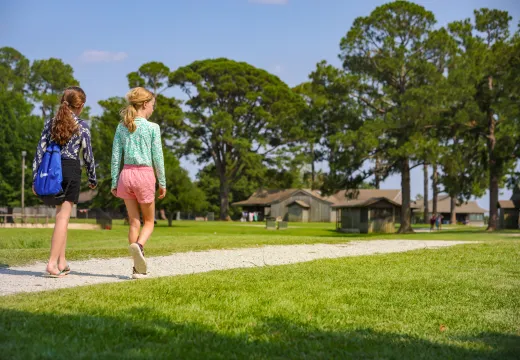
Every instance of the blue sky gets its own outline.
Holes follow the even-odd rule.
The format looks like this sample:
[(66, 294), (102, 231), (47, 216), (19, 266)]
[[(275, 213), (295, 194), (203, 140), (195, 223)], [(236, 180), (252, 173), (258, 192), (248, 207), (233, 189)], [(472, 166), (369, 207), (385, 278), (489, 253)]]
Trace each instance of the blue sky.
[[(317, 62), (324, 59), (338, 66), (339, 41), (348, 30), (356, 17), (368, 15), (375, 7), (388, 1), (367, 0), (361, 1), (335, 0), (173, 0), (168, 1), (100, 0), (79, 1), (69, 0), (38, 1), (34, 0), (0, 0), (0, 46), (13, 46), (31, 60), (56, 57), (73, 66), (74, 74), (86, 92), (93, 114), (100, 113), (98, 101), (113, 96), (123, 96), (128, 89), (126, 75), (147, 61), (162, 61), (173, 70), (198, 59), (223, 57), (246, 62), (274, 73), (291, 86), (305, 81)], [(506, 10), (513, 16), (512, 30), (516, 29), (520, 13), (520, 2), (513, 0), (426, 0), (415, 1), (434, 13), (440, 27), (455, 20), (471, 17), (474, 9), (484, 7)], [(423, 177), (420, 168), (412, 171), (412, 197), (422, 192)], [(400, 176), (393, 176), (385, 181), (382, 188), (400, 188)], [(184, 159), (183, 165), (194, 175), (199, 167)], [(488, 208), (488, 196), (478, 200), (481, 207)], [(510, 193), (506, 189), (501, 197), (509, 197)]]

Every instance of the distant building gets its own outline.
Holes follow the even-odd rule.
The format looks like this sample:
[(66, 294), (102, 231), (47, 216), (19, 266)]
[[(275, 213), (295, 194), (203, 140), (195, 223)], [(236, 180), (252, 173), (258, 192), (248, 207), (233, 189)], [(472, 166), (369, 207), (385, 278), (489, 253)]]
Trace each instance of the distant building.
[(351, 191), (341, 191), (334, 195), (337, 200), (332, 208), (336, 210), (336, 227), (338, 231), (360, 233), (394, 233), (396, 220), (400, 218), (402, 202), (401, 190), (389, 190), (363, 189)]
[(331, 206), (335, 200), (330, 197), (323, 197), (319, 191), (307, 189), (286, 189), (266, 190), (262, 189), (257, 191), (246, 200), (232, 203), (232, 206), (240, 206), (244, 212), (254, 212), (258, 213), (258, 221), (263, 221), (266, 217), (282, 219), (286, 221), (297, 222), (328, 222), (335, 221), (335, 212), (332, 211)]
[(517, 186), (513, 191), (513, 194), (510, 200), (501, 200), (498, 202), (499, 216), (499, 228), (504, 229), (520, 229), (520, 190)]
[[(475, 200), (462, 203), (458, 202), (456, 206), (456, 221), (459, 223), (475, 226), (484, 226), (484, 215), (487, 211), (479, 206)], [(451, 216), (451, 199), (449, 195), (445, 194), (439, 194), (437, 201), (437, 212), (442, 215), (444, 223), (448, 223)], [(423, 215), (424, 201), (415, 201), (412, 206), (414, 215), (422, 219)], [(433, 204), (433, 200), (428, 201), (428, 208), (430, 212), (426, 221), (432, 216)]]
[(340, 191), (331, 196), (323, 196), (320, 191), (305, 189), (278, 189), (276, 190), (258, 190), (246, 200), (233, 203), (232, 206), (240, 206), (244, 212), (257, 212), (259, 222), (267, 217), (281, 219), (292, 222), (334, 222), (338, 231), (353, 232), (395, 232), (395, 219), (400, 218), (401, 204), (401, 190), (387, 190), (365, 189), (350, 191)]

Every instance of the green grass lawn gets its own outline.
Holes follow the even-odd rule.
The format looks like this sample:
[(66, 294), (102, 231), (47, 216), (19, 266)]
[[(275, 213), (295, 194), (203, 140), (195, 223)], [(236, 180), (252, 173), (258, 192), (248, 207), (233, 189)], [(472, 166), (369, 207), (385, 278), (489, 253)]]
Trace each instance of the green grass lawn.
[[(305, 224), (291, 223), (288, 230), (278, 231), (265, 230), (263, 223), (198, 222), (192, 221), (174, 222), (174, 227), (168, 227), (165, 221), (160, 221), (147, 245), (147, 256), (163, 255), (177, 252), (264, 245), (328, 243), (346, 242), (352, 240), (376, 239), (469, 240), (490, 241), (514, 239), (510, 233), (502, 232), (490, 234), (478, 228), (459, 227), (438, 232), (401, 235), (397, 234), (370, 234), (366, 235), (354, 234), (343, 234), (335, 231), (335, 224), (325, 223), (315, 223)], [(128, 256), (126, 247), (128, 227), (120, 221), (115, 221), (112, 230), (69, 230), (67, 253), (69, 260)], [(49, 251), (52, 229), (30, 229), (0, 228), (0, 266), (13, 266), (38, 261), (46, 261)]]
[(7, 359), (125, 359), (359, 359), (517, 359), (520, 352), (520, 241), (511, 240), (481, 243), (433, 250), (317, 261), (285, 266), (219, 271), (202, 274), (100, 285), (41, 293), (3, 297), (0, 306), (0, 357)]

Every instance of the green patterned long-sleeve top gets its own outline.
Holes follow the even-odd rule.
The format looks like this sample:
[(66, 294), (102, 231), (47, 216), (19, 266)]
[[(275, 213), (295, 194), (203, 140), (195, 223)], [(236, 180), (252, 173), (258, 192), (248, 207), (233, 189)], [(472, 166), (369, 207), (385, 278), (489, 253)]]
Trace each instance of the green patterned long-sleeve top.
[(161, 134), (159, 125), (151, 122), (143, 118), (135, 117), (136, 129), (132, 134), (121, 122), (117, 127), (113, 143), (111, 168), (112, 182), (112, 189), (117, 188), (120, 171), (121, 157), (124, 156), (124, 165), (133, 165), (154, 166), (159, 184), (164, 189), (166, 186), (163, 151), (162, 149)]

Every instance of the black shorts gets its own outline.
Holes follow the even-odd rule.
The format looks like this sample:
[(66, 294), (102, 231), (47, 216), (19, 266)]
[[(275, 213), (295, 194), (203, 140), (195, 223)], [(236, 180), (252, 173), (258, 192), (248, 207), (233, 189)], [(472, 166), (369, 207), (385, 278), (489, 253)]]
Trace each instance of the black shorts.
[(62, 159), (62, 172), (63, 178), (62, 185), (63, 193), (51, 196), (42, 196), (40, 197), (44, 204), (50, 206), (55, 206), (63, 204), (64, 201), (69, 201), (78, 204), (81, 181), (81, 165), (79, 160)]

